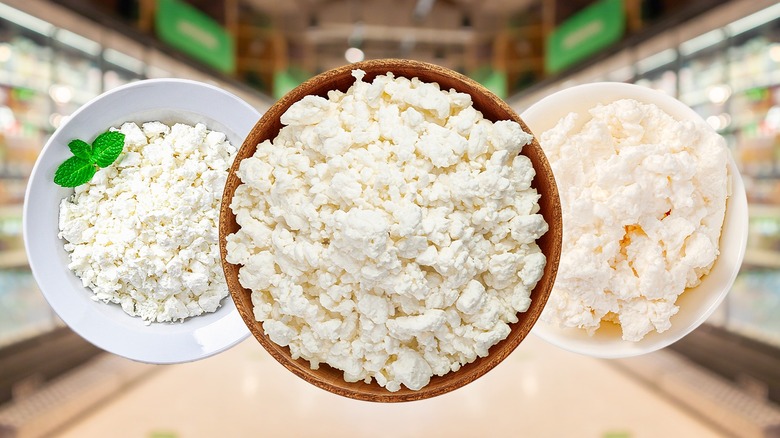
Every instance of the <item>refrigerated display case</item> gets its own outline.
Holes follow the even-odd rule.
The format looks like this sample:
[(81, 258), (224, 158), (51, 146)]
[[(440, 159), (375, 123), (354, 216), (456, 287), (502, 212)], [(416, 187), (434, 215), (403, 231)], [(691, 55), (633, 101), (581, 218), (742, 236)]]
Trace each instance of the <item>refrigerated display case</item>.
[(747, 191), (750, 212), (748, 245), (742, 270), (729, 297), (729, 317), (725, 328), (748, 337), (780, 347), (780, 328), (776, 315), (780, 314), (780, 75), (780, 20), (774, 20), (732, 37), (726, 53), (728, 62), (728, 85), (732, 93), (728, 101), (731, 123), (728, 131), (733, 138), (737, 158)]
[(64, 326), (50, 308), (37, 288), (28, 265), (22, 238), (22, 206), (28, 177), (43, 146), (62, 121), (89, 100), (103, 92), (127, 83), (149, 77), (182, 77), (214, 83), (239, 96), (259, 110), (267, 109), (273, 101), (248, 87), (226, 77), (214, 77), (200, 70), (197, 64), (179, 59), (156, 46), (139, 41), (114, 29), (95, 24), (55, 5), (40, 7), (42, 2), (29, 5), (23, 2), (0, 2), (0, 404), (11, 399), (17, 385), (32, 381), (40, 384), (69, 370), (95, 355), (100, 351)]
[[(0, 3), (0, 404), (12, 399), (19, 386), (39, 385), (77, 366), (100, 352), (62, 324), (45, 301), (34, 280), (27, 262), (22, 236), (22, 205), (28, 177), (43, 146), (62, 120), (92, 98), (109, 89), (147, 77), (147, 72), (154, 72), (153, 76), (186, 77), (206, 81), (207, 75), (199, 72), (197, 68), (123, 36), (111, 29), (96, 27), (69, 13), (52, 8), (50, 15), (35, 16), (23, 11), (23, 4), (11, 5)], [(224, 78), (213, 78), (219, 83), (257, 108), (268, 108), (271, 100), (237, 83), (226, 83)], [(125, 54), (126, 49), (135, 57)]]
[(52, 129), (49, 121), (52, 107), (49, 92), (51, 81), (52, 49), (48, 37), (0, 17), (0, 347), (52, 330), (58, 325), (58, 321), (38, 291), (27, 264), (22, 237), (22, 204), (27, 180), (39, 152)]
[[(748, 245), (743, 265), (731, 293), (707, 323), (758, 341), (780, 347), (780, 326), (775, 315), (780, 314), (780, 20), (773, 20), (734, 35), (726, 29), (712, 31), (718, 35), (707, 35), (708, 44), (684, 42), (675, 48), (680, 58), (638, 76), (634, 82), (675, 96), (696, 111), (711, 126), (723, 136), (734, 157), (746, 186), (750, 213)], [(698, 46), (697, 50), (689, 50), (693, 46)]]
[(142, 61), (135, 58), (112, 49), (109, 49), (104, 52), (103, 69), (103, 85), (104, 91), (106, 91), (126, 84), (144, 78), (145, 69)]
[(670, 64), (641, 75), (635, 83), (644, 86), (660, 91), (671, 96), (677, 96), (677, 71)]
[(0, 348), (53, 330), (62, 325), (40, 294), (28, 266), (22, 238), (22, 206), (27, 180), (39, 153), (49, 136), (62, 120), (82, 105), (103, 91), (103, 71), (100, 66), (100, 44), (62, 29), (51, 27), (42, 34), (42, 28), (27, 28), (16, 23), (9, 17), (0, 17), (0, 304)]
[(140, 75), (115, 65), (106, 64), (103, 76), (104, 85), (106, 91), (143, 78)]
[(51, 68), (52, 72), (52, 81), (47, 90), (53, 106), (49, 120), (49, 125), (53, 128), (58, 127), (62, 120), (84, 104), (101, 93), (103, 89), (101, 76), (102, 72), (100, 65), (100, 47), (97, 43), (64, 30), (58, 29), (54, 32), (53, 44), (54, 50)]
[[(101, 93), (130, 82), (146, 78), (147, 71), (154, 71), (159, 78), (161, 70), (155, 62), (164, 64), (166, 76), (190, 76), (193, 68), (124, 37), (119, 37), (108, 28), (81, 34), (75, 16), (63, 21), (72, 27), (67, 29), (47, 21), (46, 17), (36, 17), (0, 2), (0, 357), (3, 347), (61, 328), (62, 324), (44, 300), (38, 290), (28, 265), (22, 237), (22, 207), (27, 180), (39, 153), (50, 136), (63, 120), (84, 104)], [(247, 95), (238, 84), (225, 83), (225, 88), (244, 97), (251, 104), (260, 108), (268, 106), (267, 98), (255, 94)]]
[(715, 49), (702, 51), (682, 58), (679, 73), (679, 100), (694, 108), (714, 102), (721, 104), (725, 102), (728, 97), (717, 94), (727, 82), (726, 55), (720, 49)]
[(730, 293), (711, 317), (695, 331), (670, 347), (693, 361), (734, 381), (748, 377), (766, 384), (770, 399), (780, 403), (780, 255), (780, 4), (768, 0), (714, 9), (687, 23), (674, 24), (654, 38), (621, 49), (601, 59), (598, 65), (589, 65), (509, 99), (510, 104), (521, 112), (548, 94), (564, 87), (602, 80), (631, 82), (668, 93), (690, 106), (724, 137), (740, 170), (747, 192), (749, 212), (749, 233), (744, 262)]

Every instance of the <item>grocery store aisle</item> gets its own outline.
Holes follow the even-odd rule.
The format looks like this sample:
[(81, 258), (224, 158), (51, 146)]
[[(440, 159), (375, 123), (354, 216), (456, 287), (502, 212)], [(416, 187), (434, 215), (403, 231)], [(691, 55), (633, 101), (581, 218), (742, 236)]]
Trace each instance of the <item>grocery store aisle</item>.
[(508, 359), (481, 379), (455, 392), (420, 402), (386, 405), (356, 401), (339, 397), (314, 387), (294, 376), (271, 358), (253, 338), (225, 353), (199, 362), (165, 367), (76, 421), (55, 437), (61, 438), (122, 437), (177, 438), (229, 436), (294, 437), (365, 437), (446, 437), (495, 436), (640, 438), (661, 436), (718, 437), (717, 431), (635, 380), (623, 374), (608, 362), (572, 354), (548, 345), (530, 335)]

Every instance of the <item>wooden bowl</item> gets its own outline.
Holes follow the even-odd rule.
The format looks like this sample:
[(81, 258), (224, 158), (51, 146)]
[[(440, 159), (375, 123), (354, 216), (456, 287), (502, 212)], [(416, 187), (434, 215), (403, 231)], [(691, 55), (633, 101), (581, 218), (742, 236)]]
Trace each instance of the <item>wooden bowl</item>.
[(444, 89), (454, 89), (471, 95), (474, 107), (490, 120), (513, 120), (519, 123), (525, 131), (530, 132), (518, 115), (503, 101), (476, 82), (451, 70), (427, 63), (405, 60), (386, 59), (367, 61), (344, 66), (323, 73), (303, 83), (271, 106), (254, 127), (242, 145), (229, 172), (221, 206), (219, 232), (222, 261), (228, 287), (241, 316), (256, 339), (284, 367), (309, 383), (339, 395), (361, 400), (377, 402), (395, 402), (419, 400), (443, 394), (468, 384), (486, 373), (507, 357), (528, 334), (540, 315), (552, 289), (558, 266), (561, 249), (562, 225), (560, 201), (550, 165), (537, 141), (525, 146), (522, 152), (531, 160), (536, 172), (533, 185), (541, 195), (539, 202), (541, 212), (549, 226), (549, 230), (537, 243), (547, 258), (547, 263), (542, 277), (531, 294), (531, 304), (528, 310), (518, 315), (520, 320), (511, 326), (511, 331), (507, 338), (490, 348), (488, 355), (443, 376), (433, 376), (428, 385), (415, 392), (404, 387), (396, 392), (390, 392), (376, 383), (368, 384), (363, 382), (351, 383), (344, 381), (342, 371), (321, 364), (319, 370), (312, 370), (305, 359), (292, 360), (288, 347), (278, 346), (266, 336), (260, 322), (254, 320), (251, 291), (242, 287), (238, 279), (239, 266), (225, 262), (226, 236), (240, 229), (230, 206), (236, 188), (241, 182), (236, 174), (240, 161), (255, 154), (257, 145), (265, 140), (275, 138), (282, 127), (280, 116), (293, 104), (307, 95), (327, 96), (327, 92), (334, 89), (345, 91), (356, 81), (350, 74), (355, 68), (366, 71), (365, 82), (371, 82), (376, 76), (391, 72), (397, 77), (418, 78), (425, 82), (436, 82)]

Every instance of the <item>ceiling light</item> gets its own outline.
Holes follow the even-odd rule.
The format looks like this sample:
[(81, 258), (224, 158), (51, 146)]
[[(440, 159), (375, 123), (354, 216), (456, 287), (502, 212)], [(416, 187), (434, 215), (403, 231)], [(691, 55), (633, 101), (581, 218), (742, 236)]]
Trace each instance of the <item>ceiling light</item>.
[(363, 50), (355, 47), (351, 47), (346, 50), (345, 54), (345, 58), (348, 62), (353, 63), (362, 61), (366, 58)]
[(9, 44), (5, 43), (1, 44), (0, 45), (0, 62), (6, 62), (10, 60), (12, 54), (12, 50)]
[(780, 44), (776, 43), (775, 43), (770, 46), (769, 51), (769, 55), (772, 61), (776, 63), (780, 63)]
[(780, 4), (776, 4), (755, 13), (733, 22), (725, 27), (730, 31), (731, 36), (736, 36), (765, 24), (780, 17)]
[(707, 117), (706, 121), (708, 125), (710, 125), (714, 130), (719, 131), (723, 130), (728, 127), (731, 123), (731, 117), (728, 113), (723, 113), (719, 115), (714, 115)]
[(780, 106), (772, 106), (768, 111), (766, 115), (765, 120), (766, 125), (776, 131), (780, 130)]
[(354, 25), (351, 33), (348, 38), (348, 43), (350, 47), (358, 47), (362, 44), (364, 37), (364, 26), (362, 22), (358, 21)]
[(0, 17), (4, 18), (13, 23), (46, 36), (50, 35), (54, 29), (53, 25), (45, 21), (1, 3), (0, 4)]
[(716, 131), (721, 129), (722, 128), (721, 124), (721, 120), (718, 116), (712, 115), (714, 116), (708, 116), (706, 120), (707, 124), (711, 126)]
[(49, 122), (52, 127), (57, 128), (60, 126), (63, 120), (64, 116), (58, 113), (52, 113), (49, 118)]
[(726, 128), (730, 125), (732, 120), (730, 115), (727, 113), (723, 113), (718, 116), (719, 120), (719, 122), (722, 128), (720, 129), (724, 129)]
[(414, 8), (413, 15), (414, 19), (420, 20), (424, 19), (430, 12), (434, 4), (435, 0), (418, 0)]
[(106, 49), (103, 53), (103, 58), (109, 63), (110, 63), (137, 74), (142, 74), (144, 70), (144, 63), (138, 59), (113, 49)]
[(680, 52), (684, 57), (694, 53), (713, 46), (722, 42), (726, 36), (722, 29), (715, 29), (715, 30), (708, 32), (693, 38), (680, 44)]
[(58, 29), (55, 34), (55, 39), (60, 42), (94, 56), (100, 55), (101, 45), (96, 42), (77, 34), (64, 29)]
[(4, 106), (0, 106), (0, 130), (5, 131), (9, 131), (16, 125), (16, 121), (15, 116), (12, 110), (8, 106), (2, 105)]
[(56, 103), (60, 104), (64, 104), (68, 103), (72, 100), (73, 96), (73, 92), (71, 88), (65, 85), (54, 84), (49, 89), (49, 93), (51, 97)]
[(617, 69), (613, 71), (607, 75), (608, 80), (618, 82), (623, 82), (631, 80), (635, 75), (634, 65), (628, 65)]
[(674, 62), (677, 56), (677, 52), (673, 49), (668, 49), (645, 58), (637, 62), (637, 67), (640, 74), (651, 71)]
[(732, 91), (728, 85), (723, 84), (710, 87), (707, 92), (708, 99), (715, 104), (722, 104), (726, 102), (731, 95)]

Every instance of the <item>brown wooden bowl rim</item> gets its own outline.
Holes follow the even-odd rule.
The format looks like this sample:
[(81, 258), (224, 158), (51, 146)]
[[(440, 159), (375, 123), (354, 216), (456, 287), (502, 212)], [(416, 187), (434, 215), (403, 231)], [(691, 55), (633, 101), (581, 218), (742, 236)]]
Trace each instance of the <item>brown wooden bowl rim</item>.
[[(243, 307), (243, 295), (251, 297), (251, 291), (240, 286), (237, 278), (238, 266), (230, 264), (225, 260), (227, 235), (236, 230), (235, 216), (229, 207), (239, 181), (236, 172), (244, 154), (248, 157), (254, 154), (257, 146), (265, 137), (256, 142), (250, 142), (252, 133), (263, 130), (267, 124), (281, 125), (278, 118), (289, 106), (315, 91), (323, 84), (350, 75), (353, 70), (360, 69), (366, 72), (366, 82), (377, 75), (393, 72), (395, 76), (411, 77), (396, 72), (412, 69), (428, 76), (448, 78), (461, 86), (452, 88), (471, 95), (475, 108), (484, 113), (484, 109), (477, 106), (474, 90), (497, 106), (497, 111), (507, 116), (489, 120), (513, 120), (519, 123), (526, 132), (531, 132), (519, 116), (508, 104), (477, 82), (461, 74), (443, 67), (419, 61), (396, 59), (378, 59), (349, 64), (321, 73), (304, 82), (281, 98), (266, 111), (244, 141), (228, 174), (220, 210), (219, 242), (222, 263), (231, 296), (243, 320), (253, 335), (275, 360), (297, 376), (311, 384), (335, 394), (354, 399), (376, 402), (399, 402), (419, 400), (437, 396), (462, 387), (487, 373), (507, 357), (531, 331), (549, 297), (557, 273), (561, 250), (562, 224), (560, 200), (551, 167), (535, 136), (532, 143), (524, 147), (523, 154), (533, 150), (535, 175), (533, 185), (539, 192), (541, 177), (547, 181), (546, 191), (540, 200), (550, 210), (544, 215), (550, 229), (538, 242), (549, 240), (547, 262), (543, 276), (532, 291), (532, 303), (527, 311), (519, 314), (520, 321), (510, 325), (512, 331), (509, 336), (492, 347), (488, 355), (465, 365), (458, 371), (432, 377), (430, 384), (417, 391), (404, 388), (396, 392), (389, 392), (375, 383), (367, 384), (362, 382), (350, 383), (342, 380), (339, 384), (330, 383), (320, 376), (323, 367), (333, 369), (322, 363), (319, 370), (311, 370), (307, 360), (292, 360), (288, 347), (281, 347), (271, 341), (265, 334), (260, 323), (254, 319), (253, 309)], [(362, 386), (371, 387), (373, 391), (363, 390)], [(435, 82), (421, 77), (423, 82)], [(442, 384), (431, 385), (440, 379)], [(230, 287), (233, 282), (239, 286)], [(270, 139), (278, 135), (274, 132)]]

